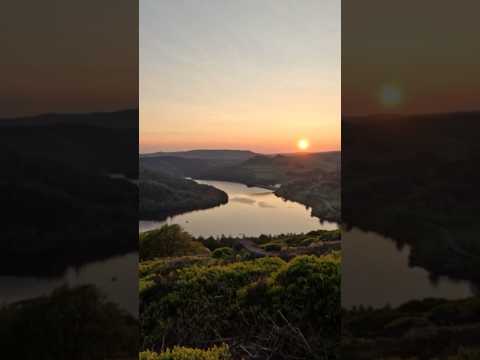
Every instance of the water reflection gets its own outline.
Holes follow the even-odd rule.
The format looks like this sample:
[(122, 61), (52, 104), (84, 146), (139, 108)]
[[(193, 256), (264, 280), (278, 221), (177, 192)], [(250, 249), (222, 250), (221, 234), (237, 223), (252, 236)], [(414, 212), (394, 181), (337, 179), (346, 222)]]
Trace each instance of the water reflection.
[(228, 200), (232, 202), (237, 202), (246, 204), (253, 205), (257, 203), (257, 201), (253, 199), (245, 197), (234, 197)]
[(377, 234), (363, 231), (356, 228), (342, 233), (342, 251), (343, 255), (342, 266), (342, 305), (348, 308), (357, 305), (364, 305), (379, 307), (389, 304), (395, 306), (410, 300), (430, 297), (452, 299), (459, 299), (478, 294), (478, 289), (469, 281), (454, 280), (446, 277), (440, 277), (432, 278), (428, 272), (422, 268), (416, 267), (411, 267), (410, 258), (410, 247), (406, 245), (399, 245), (392, 240)]
[(55, 289), (63, 285), (74, 286), (92, 284), (96, 286), (106, 296), (108, 300), (113, 301), (136, 317), (138, 313), (138, 257), (137, 253), (129, 253), (129, 254), (113, 257), (106, 260), (89, 263), (79, 268), (68, 268), (62, 276), (56, 277), (34, 277), (0, 276), (0, 304), (5, 304), (49, 294)]
[(311, 211), (301, 204), (290, 201), (286, 201), (278, 197), (271, 191), (256, 187), (248, 187), (239, 183), (215, 181), (198, 181), (199, 183), (208, 184), (225, 191), (229, 196), (229, 203), (209, 209), (190, 212), (182, 215), (175, 216), (163, 222), (153, 221), (140, 221), (140, 232), (160, 227), (166, 223), (175, 223), (180, 225), (195, 236), (218, 236), (225, 235), (240, 236), (244, 234), (248, 236), (257, 236), (261, 234), (298, 233), (321, 229), (331, 230), (338, 228), (337, 223), (327, 222), (321, 222), (318, 218), (311, 216)]

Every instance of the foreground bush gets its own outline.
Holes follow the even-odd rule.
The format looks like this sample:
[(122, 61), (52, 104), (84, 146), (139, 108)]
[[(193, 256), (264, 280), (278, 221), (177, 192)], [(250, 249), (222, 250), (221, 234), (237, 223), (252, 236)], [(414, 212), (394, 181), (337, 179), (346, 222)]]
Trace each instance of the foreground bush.
[(167, 349), (165, 352), (159, 353), (148, 351), (140, 353), (140, 357), (139, 360), (228, 360), (232, 359), (227, 345), (220, 346), (215, 346), (211, 348), (206, 350), (189, 348), (185, 347), (173, 347), (173, 350)]
[(167, 257), (198, 254), (206, 254), (210, 251), (199, 242), (193, 239), (191, 235), (186, 232), (178, 225), (165, 225), (158, 229), (146, 232), (140, 234), (139, 256), (141, 261), (147, 260), (159, 257)]
[(143, 348), (160, 351), (164, 346), (171, 347), (177, 345), (196, 347), (208, 346), (209, 342), (222, 338), (231, 340), (231, 350), (234, 355), (238, 353), (238, 344), (242, 344), (242, 350), (261, 358), (281, 354), (299, 358), (325, 359), (333, 357), (339, 340), (340, 326), (340, 262), (338, 256), (299, 256), (287, 262), (273, 256), (249, 261), (226, 262), (221, 260), (192, 260), (188, 263), (174, 266), (171, 260), (160, 261), (143, 267), (143, 280), (148, 279), (148, 291), (143, 291), (140, 314)]
[(228, 247), (222, 247), (215, 249), (212, 253), (212, 257), (218, 259), (229, 259), (233, 258), (234, 254), (234, 250), (232, 248)]

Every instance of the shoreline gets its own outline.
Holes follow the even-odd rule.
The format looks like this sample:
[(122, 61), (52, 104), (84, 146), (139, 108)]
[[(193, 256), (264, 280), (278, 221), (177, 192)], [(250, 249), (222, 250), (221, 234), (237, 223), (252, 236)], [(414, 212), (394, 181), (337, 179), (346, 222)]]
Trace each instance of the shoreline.
[[(300, 204), (311, 210), (311, 216), (318, 218), (322, 223), (323, 221), (330, 222), (334, 222), (340, 226), (341, 220), (341, 216), (333, 216), (329, 214), (324, 213), (320, 214), (317, 208), (311, 204), (303, 201), (293, 196), (291, 197), (286, 194), (280, 194), (278, 193), (282, 188), (285, 184), (281, 184), (271, 185), (260, 184), (248, 183), (240, 181), (229, 181), (210, 179), (195, 179), (187, 178), (194, 181), (219, 181), (229, 183), (237, 184), (241, 184), (249, 188), (255, 187), (260, 188), (271, 191), (275, 195), (280, 198), (284, 200), (295, 202)], [(333, 210), (333, 206), (329, 203), (324, 200), (324, 204), (325, 204)]]

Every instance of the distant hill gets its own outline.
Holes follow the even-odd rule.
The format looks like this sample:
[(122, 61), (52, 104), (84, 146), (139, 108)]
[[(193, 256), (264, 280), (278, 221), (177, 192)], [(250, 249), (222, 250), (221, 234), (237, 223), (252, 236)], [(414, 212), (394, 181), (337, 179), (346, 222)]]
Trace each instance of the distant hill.
[(169, 152), (159, 152), (146, 154), (142, 154), (141, 157), (177, 157), (189, 159), (218, 160), (222, 160), (243, 161), (247, 160), (259, 154), (250, 151), (240, 150), (190, 150), (192, 151)]
[(194, 159), (171, 156), (158, 156), (154, 157), (140, 158), (140, 164), (143, 168), (166, 175), (180, 177), (203, 178), (205, 173), (209, 171), (213, 168), (228, 165), (233, 163), (238, 165), (239, 161), (221, 160), (214, 160)]
[(262, 155), (258, 155), (238, 164), (222, 167), (213, 168), (205, 172), (205, 179), (220, 180), (240, 182), (250, 185), (265, 185), (284, 184), (295, 179), (307, 177), (318, 172), (326, 173), (333, 172), (338, 172), (340, 168), (340, 152), (328, 152), (326, 153), (295, 154), (270, 156)]
[(140, 156), (140, 162), (143, 167), (150, 170), (164, 174), (180, 177), (204, 178), (215, 169), (237, 165), (258, 155), (250, 151), (236, 150), (193, 150), (182, 152), (162, 152), (150, 154), (145, 154)]
[[(340, 152), (310, 153), (301, 153), (281, 155), (262, 155), (251, 152), (235, 151), (231, 152), (200, 150), (180, 154), (180, 156), (175, 156), (170, 153), (140, 158), (141, 166), (156, 173), (178, 177), (188, 177), (207, 180), (214, 180), (238, 182), (251, 186), (270, 186), (280, 184), (281, 188), (276, 192), (279, 196), (302, 203), (313, 208), (314, 215), (327, 220), (340, 221), (340, 170), (341, 156)], [(223, 158), (222, 153), (232, 157)], [(245, 160), (238, 160), (242, 157), (249, 157)], [(195, 158), (196, 155), (204, 157)]]

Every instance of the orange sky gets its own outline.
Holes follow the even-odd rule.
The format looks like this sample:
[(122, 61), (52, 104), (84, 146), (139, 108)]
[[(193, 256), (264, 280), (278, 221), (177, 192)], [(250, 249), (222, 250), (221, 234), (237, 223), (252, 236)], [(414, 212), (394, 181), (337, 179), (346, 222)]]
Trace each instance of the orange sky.
[(138, 45), (138, 4), (130, 0), (78, 1), (70, 2), (66, 1), (46, 0), (33, 2), (17, 1), (8, 2), (2, 10), (2, 31), (0, 31), (0, 42), (2, 46), (2, 68), (0, 94), (0, 117), (15, 117), (55, 112), (60, 113), (107, 111), (114, 111), (138, 107)]
[(226, 1), (212, 0), (206, 8), (194, 0), (182, 2), (160, 2), (153, 0), (140, 1), (140, 151), (183, 150), (199, 148), (244, 149), (268, 153), (297, 151), (297, 141), (301, 138), (308, 138), (311, 144), (310, 151), (338, 150), (340, 146), (340, 3), (335, 0), (322, 1), (306, 0), (299, 2), (292, 0), (271, 1), (267, 0)]
[[(353, 115), (380, 113), (395, 113), (402, 114), (464, 111), (480, 109), (480, 74), (478, 64), (480, 60), (480, 47), (478, 39), (478, 15), (480, 11), (480, 1), (471, 1), (455, 3), (447, 1), (425, 0), (386, 1), (382, 0), (344, 0), (342, 4), (342, 113)], [(386, 102), (382, 95), (385, 88), (395, 89), (398, 94), (398, 101)]]

